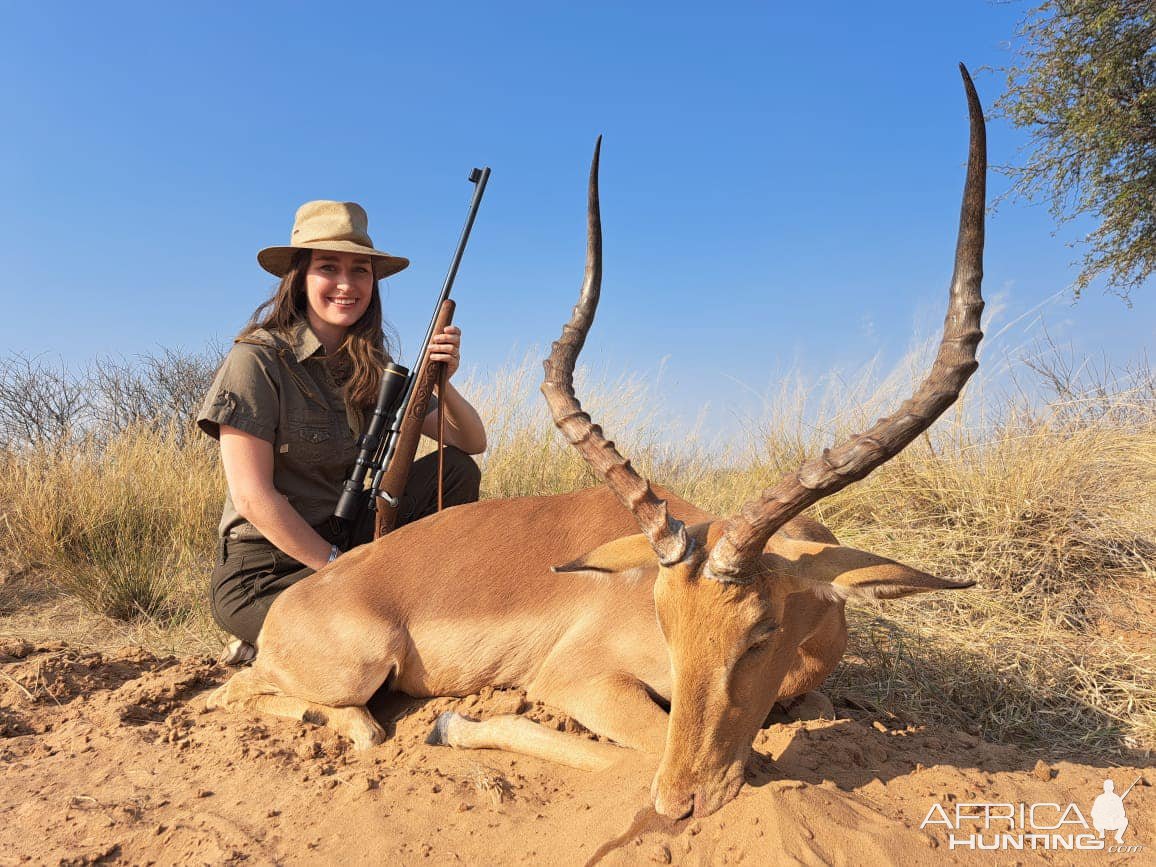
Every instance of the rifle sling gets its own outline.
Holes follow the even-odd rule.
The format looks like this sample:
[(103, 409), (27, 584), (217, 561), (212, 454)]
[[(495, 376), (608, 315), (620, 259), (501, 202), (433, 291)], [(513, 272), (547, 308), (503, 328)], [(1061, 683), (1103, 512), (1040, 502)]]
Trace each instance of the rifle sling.
[(437, 443), (438, 461), (437, 484), (437, 512), (443, 511), (444, 475), (444, 428), (445, 420), (444, 411), (447, 380), (447, 368), (443, 362), (438, 373), (438, 384), (439, 398), (437, 408), (438, 417), (437, 422)]

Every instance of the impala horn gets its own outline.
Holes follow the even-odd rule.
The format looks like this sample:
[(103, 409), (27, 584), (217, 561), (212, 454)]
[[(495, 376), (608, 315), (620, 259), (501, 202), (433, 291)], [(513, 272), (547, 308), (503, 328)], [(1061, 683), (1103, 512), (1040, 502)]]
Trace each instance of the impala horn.
[(600, 135), (596, 142), (589, 178), (587, 225), (588, 231), (586, 266), (579, 299), (559, 339), (553, 343), (550, 357), (544, 362), (545, 376), (541, 389), (557, 427), (619, 499), (632, 513), (663, 565), (672, 565), (684, 559), (690, 551), (690, 543), (682, 522), (669, 516), (666, 502), (656, 496), (648, 481), (638, 474), (582, 408), (574, 393), (573, 374), (575, 364), (593, 320), (600, 293), (602, 270), (602, 245), (598, 185), (598, 173), (601, 139)]
[(970, 145), (952, 281), (942, 340), (929, 373), (911, 398), (903, 404), (895, 415), (878, 420), (870, 429), (808, 461), (741, 508), (740, 512), (726, 521), (722, 535), (712, 549), (704, 573), (706, 577), (729, 583), (748, 583), (753, 581), (766, 541), (788, 521), (819, 500), (864, 477), (898, 453), (927, 428), (956, 400), (963, 386), (977, 367), (976, 353), (982, 334), (979, 326), (983, 305), (981, 291), (985, 201), (986, 137), (982, 108), (967, 68), (960, 64), (969, 109)]

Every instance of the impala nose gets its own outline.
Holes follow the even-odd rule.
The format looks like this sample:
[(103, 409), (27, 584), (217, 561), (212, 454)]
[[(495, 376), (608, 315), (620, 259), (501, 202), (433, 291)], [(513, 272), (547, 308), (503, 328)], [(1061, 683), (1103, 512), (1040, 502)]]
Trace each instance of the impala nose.
[(692, 793), (684, 796), (666, 796), (659, 794), (654, 799), (654, 806), (657, 813), (676, 821), (686, 818), (692, 815), (695, 805), (695, 797)]
[(735, 764), (719, 779), (693, 780), (688, 777), (678, 778), (663, 785), (656, 774), (651, 787), (651, 796), (656, 812), (673, 820), (684, 819), (692, 815), (697, 818), (708, 816), (736, 797), (744, 784), (743, 764)]

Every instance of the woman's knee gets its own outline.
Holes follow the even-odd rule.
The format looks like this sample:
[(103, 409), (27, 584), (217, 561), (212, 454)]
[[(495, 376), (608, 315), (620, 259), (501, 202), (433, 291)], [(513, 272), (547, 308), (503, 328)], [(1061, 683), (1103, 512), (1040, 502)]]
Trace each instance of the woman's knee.
[(254, 644), (274, 599), (288, 587), (314, 572), (276, 549), (271, 544), (240, 545), (242, 553), (234, 549), (229, 549), (229, 556), (214, 569), (210, 581), (210, 601), (212, 615), (218, 626), (232, 635)]
[(445, 446), (444, 451), (445, 472), (447, 495), (453, 490), (453, 505), (477, 501), (480, 493), (481, 470), (475, 460), (468, 454), (454, 446)]
[(218, 574), (214, 573), (210, 589), (210, 610), (216, 624), (225, 632), (254, 645), (264, 619), (268, 606), (242, 590), (236, 583), (227, 580), (223, 582), (218, 579)]

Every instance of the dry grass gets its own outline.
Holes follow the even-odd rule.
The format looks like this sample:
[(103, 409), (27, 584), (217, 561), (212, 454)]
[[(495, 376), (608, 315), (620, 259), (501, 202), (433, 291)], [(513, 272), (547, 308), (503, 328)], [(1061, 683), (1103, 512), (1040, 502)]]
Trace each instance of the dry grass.
[[(962, 404), (907, 450), (867, 479), (823, 501), (812, 512), (847, 544), (884, 554), (936, 574), (977, 579), (979, 589), (851, 609), (851, 651), (828, 685), (833, 698), (860, 696), (906, 718), (961, 727), (994, 739), (1069, 755), (1156, 748), (1156, 612), (1151, 601), (1156, 553), (1156, 379), (1143, 367), (1117, 374), (1053, 359), (1018, 366), (1019, 388), (973, 381)], [(45, 598), (25, 604), (0, 587), (0, 632), (63, 637), (116, 635), (166, 649), (211, 647), (219, 638), (206, 614), (205, 592), (224, 487), (215, 450), (207, 439), (153, 424), (131, 426), (113, 435), (9, 447), (0, 454), (0, 551), (32, 588), (35, 574), (49, 576), (55, 589)], [(833, 377), (819, 385), (792, 382), (770, 397), (725, 449), (689, 436), (671, 444), (651, 410), (661, 402), (643, 382), (578, 377), (585, 405), (641, 471), (709, 510), (725, 514), (810, 455), (891, 410), (910, 391), (912, 372), (924, 368), (917, 352), (885, 377), (868, 370), (850, 381)], [(530, 357), (491, 378), (463, 385), (485, 416), (490, 438), (483, 483), (486, 497), (553, 493), (595, 483), (589, 470), (554, 432), (537, 391), (539, 363)]]
[(20, 569), (38, 569), (94, 612), (125, 621), (148, 619), (177, 627), (203, 609), (204, 582), (212, 561), (211, 529), (218, 521), (225, 488), (212, 443), (188, 438), (179, 430), (132, 426), (103, 445), (95, 435), (64, 442), (39, 441), (16, 451), (0, 451), (0, 550)]

